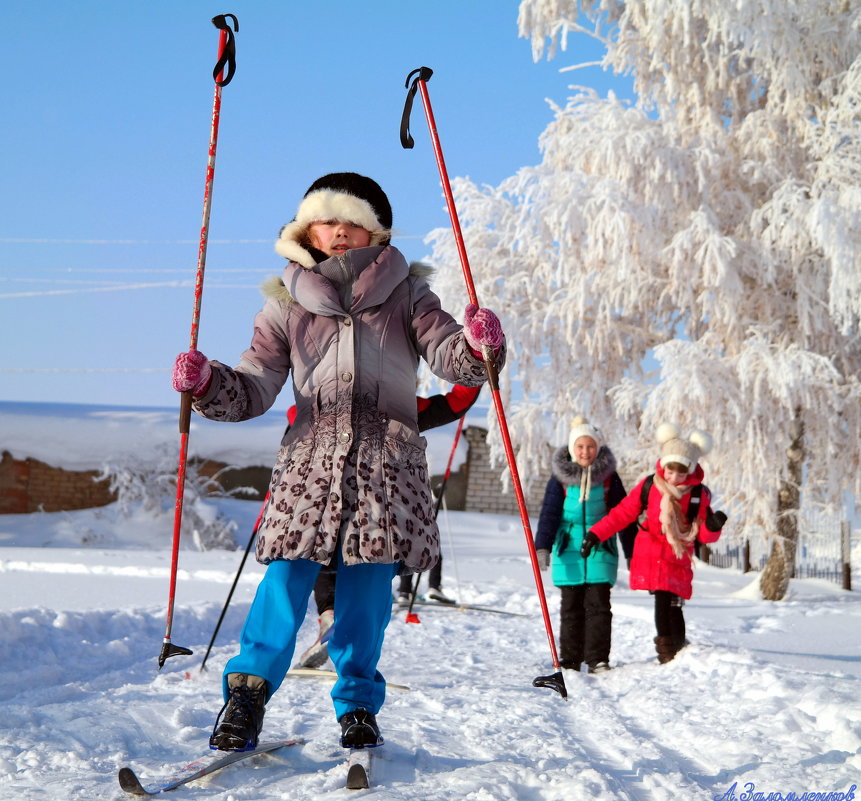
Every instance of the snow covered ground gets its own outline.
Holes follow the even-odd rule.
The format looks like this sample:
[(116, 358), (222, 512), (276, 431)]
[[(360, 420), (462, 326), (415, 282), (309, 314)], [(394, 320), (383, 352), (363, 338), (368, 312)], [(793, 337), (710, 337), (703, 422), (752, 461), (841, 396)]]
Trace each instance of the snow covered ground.
[[(698, 565), (693, 599), (685, 608), (691, 645), (664, 667), (655, 661), (650, 595), (628, 591), (624, 569), (614, 593), (613, 671), (597, 677), (565, 671), (569, 698), (531, 686), (533, 677), (553, 671), (519, 519), (451, 512), (443, 518), (445, 588), (460, 600), (526, 614), (520, 617), (421, 606), (419, 625), (405, 623), (402, 611), (390, 623), (380, 668), (390, 681), (410, 686), (410, 691), (392, 689), (379, 718), (386, 740), (376, 765), (375, 786), (361, 797), (453, 801), (699, 800), (789, 797), (807, 792), (846, 792), (861, 779), (861, 598), (818, 580), (793, 581), (789, 600), (775, 604), (758, 599), (756, 575)], [(238, 551), (181, 551), (172, 642), (194, 649), (194, 656), (171, 658), (159, 673), (157, 665), (165, 623), (171, 532), (163, 517), (121, 516), (114, 507), (72, 513), (0, 515), (0, 799), (84, 801), (125, 797), (115, 778), (125, 764), (147, 779), (206, 753), (210, 729), (219, 706), (219, 672), (230, 655), (262, 569), (249, 559), (205, 672), (199, 667), (259, 509), (256, 502), (223, 499), (219, 508), (238, 521)], [(289, 679), (268, 706), (263, 737), (304, 737), (308, 744), (240, 763), (175, 792), (182, 797), (210, 801), (263, 801), (360, 797), (343, 788), (344, 770), (326, 680)], [(300, 634), (299, 649), (313, 641), (317, 622), (312, 610)], [(558, 593), (547, 587), (553, 623), (558, 621)]]

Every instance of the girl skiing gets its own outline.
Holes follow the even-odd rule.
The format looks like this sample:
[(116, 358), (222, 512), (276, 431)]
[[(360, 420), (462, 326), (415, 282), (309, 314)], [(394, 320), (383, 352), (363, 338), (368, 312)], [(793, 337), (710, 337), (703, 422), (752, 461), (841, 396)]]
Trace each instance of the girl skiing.
[(630, 571), (630, 588), (649, 590), (655, 599), (656, 649), (660, 663), (670, 662), (686, 643), (683, 603), (692, 596), (692, 560), (695, 541), (710, 543), (718, 540), (725, 517), (722, 513), (711, 513), (709, 489), (703, 484), (704, 474), (698, 460), (712, 449), (711, 436), (696, 430), (685, 440), (674, 424), (662, 424), (656, 432), (662, 450), (654, 475), (645, 477), (619, 505), (591, 527), (585, 538), (581, 551), (585, 556), (620, 527), (635, 522), (643, 510), (647, 517), (636, 538)]
[(178, 355), (173, 372), (173, 388), (194, 393), (194, 411), (209, 419), (234, 422), (264, 414), (291, 374), (297, 417), (284, 436), (271, 479), (269, 503), (258, 531), (256, 559), (267, 566), (240, 637), (240, 652), (224, 666), (224, 703), (209, 741), (212, 749), (243, 750), (256, 746), (267, 701), (279, 687), (290, 662), (315, 580), (323, 564), (337, 565), (335, 621), (328, 651), (339, 675), (331, 693), (344, 747), (371, 747), (383, 743), (375, 718), (385, 698), (385, 679), (376, 669), (391, 611), (391, 582), (401, 563), (411, 570), (425, 571), (438, 560), (439, 546), (423, 440), (417, 431), (415, 389), (419, 358), (424, 358), (437, 376), (454, 383), (479, 386), (487, 377), (480, 351), (489, 345), (498, 369), (504, 363), (504, 342), (498, 318), (489, 310), (468, 306), (463, 328), (444, 310), (423, 275), (428, 269), (410, 266), (390, 243), (392, 212), (387, 196), (375, 181), (355, 173), (331, 173), (315, 181), (304, 195), (293, 220), (282, 228), (275, 250), (289, 260), (282, 276), (265, 284), (266, 303), (255, 318), (252, 342), (235, 369), (207, 359), (197, 350)]
[[(610, 595), (615, 582), (618, 564), (617, 542), (611, 537), (587, 558), (580, 557), (580, 548), (587, 530), (625, 497), (624, 487), (616, 469), (616, 459), (599, 429), (578, 415), (572, 422), (568, 445), (558, 448), (552, 457), (552, 475), (547, 484), (541, 509), (535, 543), (540, 566), (544, 569), (552, 562), (552, 581), (561, 591), (560, 628), (560, 661), (563, 668), (579, 671), (582, 663), (587, 662), (589, 674), (609, 671), (612, 617)], [(631, 524), (620, 534), (625, 555), (630, 555), (637, 526)]]

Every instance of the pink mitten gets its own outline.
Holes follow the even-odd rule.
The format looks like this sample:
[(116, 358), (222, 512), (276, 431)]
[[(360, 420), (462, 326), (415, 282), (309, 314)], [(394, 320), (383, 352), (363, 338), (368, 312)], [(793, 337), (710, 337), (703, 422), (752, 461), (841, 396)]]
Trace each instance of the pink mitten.
[(481, 355), (482, 345), (488, 345), (495, 351), (501, 347), (503, 340), (503, 335), (499, 319), (491, 310), (484, 308), (479, 308), (473, 304), (469, 304), (466, 309), (464, 317), (464, 333), (467, 343), (477, 355)]
[(193, 395), (202, 395), (208, 388), (211, 379), (212, 371), (208, 360), (200, 351), (192, 349), (185, 353), (181, 353), (176, 358), (172, 373), (172, 384), (174, 389), (179, 392), (191, 391)]

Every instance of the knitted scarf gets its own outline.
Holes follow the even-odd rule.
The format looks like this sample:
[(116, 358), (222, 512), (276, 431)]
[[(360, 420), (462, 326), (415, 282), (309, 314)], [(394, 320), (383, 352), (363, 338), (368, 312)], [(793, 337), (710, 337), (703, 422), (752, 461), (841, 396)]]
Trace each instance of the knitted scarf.
[(659, 518), (661, 525), (661, 529), (674, 553), (680, 559), (688, 553), (687, 546), (695, 540), (699, 531), (700, 524), (698, 519), (689, 522), (681, 507), (680, 500), (684, 495), (690, 491), (690, 486), (675, 486), (668, 483), (663, 477), (656, 473), (654, 477), (654, 484), (658, 489), (661, 495)]

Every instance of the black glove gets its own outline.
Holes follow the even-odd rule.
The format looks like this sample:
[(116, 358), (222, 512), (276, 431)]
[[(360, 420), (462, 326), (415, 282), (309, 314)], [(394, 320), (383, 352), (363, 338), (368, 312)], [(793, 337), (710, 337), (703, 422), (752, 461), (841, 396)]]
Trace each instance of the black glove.
[(592, 531), (588, 531), (585, 535), (580, 550), (580, 554), (584, 559), (589, 557), (592, 550), (600, 544), (600, 539)]
[(721, 511), (714, 512), (711, 508), (708, 508), (706, 516), (706, 527), (709, 531), (716, 532), (721, 531), (727, 519), (727, 515)]

